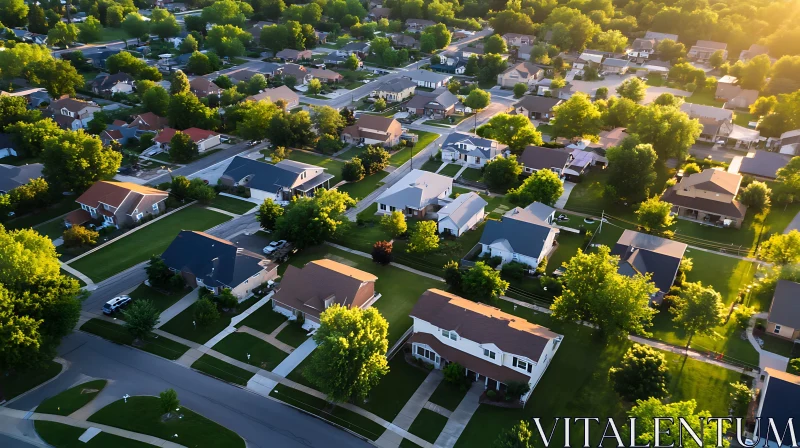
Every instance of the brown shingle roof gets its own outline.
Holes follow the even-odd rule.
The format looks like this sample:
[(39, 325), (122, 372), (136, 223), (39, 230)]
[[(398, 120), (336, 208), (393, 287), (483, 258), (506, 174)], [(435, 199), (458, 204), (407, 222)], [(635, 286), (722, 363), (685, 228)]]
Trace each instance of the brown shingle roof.
[(330, 298), (335, 303), (345, 306), (362, 307), (374, 294), (374, 285), (377, 277), (371, 274), (326, 258), (309, 262), (301, 268), (289, 265), (283, 276), (273, 299), (277, 303), (298, 310), (317, 318), (325, 308), (325, 301)]
[(723, 202), (700, 198), (677, 195), (674, 189), (678, 186), (674, 186), (666, 191), (660, 200), (674, 204), (675, 205), (719, 215), (737, 218), (744, 218), (747, 208), (745, 205), (736, 200), (729, 202)]
[(518, 162), (527, 168), (538, 169), (549, 169), (553, 167), (559, 168), (564, 167), (571, 157), (571, 151), (559, 148), (548, 148), (536, 146), (528, 146), (518, 158)]
[(707, 169), (699, 173), (695, 173), (683, 178), (679, 184), (681, 188), (693, 186), (698, 189), (720, 193), (737, 194), (742, 178), (739, 174), (730, 173), (726, 171), (715, 169)]
[(129, 182), (121, 182), (99, 181), (94, 184), (75, 201), (96, 209), (100, 203), (115, 207), (119, 207), (125, 199), (132, 191), (143, 195), (161, 195), (165, 197), (169, 194), (163, 191)]
[(481, 344), (492, 343), (505, 352), (523, 356), (538, 362), (547, 343), (560, 335), (544, 327), (531, 323), (526, 320), (504, 312), (494, 307), (471, 301), (438, 289), (428, 289), (419, 299), (410, 314), (411, 316), (425, 321), (441, 329), (454, 330), (462, 337)]

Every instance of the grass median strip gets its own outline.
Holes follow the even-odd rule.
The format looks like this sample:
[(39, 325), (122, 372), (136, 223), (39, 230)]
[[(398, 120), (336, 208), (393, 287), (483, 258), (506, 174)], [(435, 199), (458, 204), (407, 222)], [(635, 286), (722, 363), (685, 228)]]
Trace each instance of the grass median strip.
[(134, 345), (135, 338), (129, 333), (123, 325), (94, 318), (83, 324), (80, 329), (120, 344), (136, 347), (142, 350), (170, 360), (175, 360), (181, 357), (185, 352), (189, 350), (189, 347), (164, 337), (159, 337), (156, 335), (151, 335), (146, 338), (143, 343)]
[(247, 333), (232, 333), (214, 346), (215, 350), (239, 361), (268, 370), (272, 370), (289, 355), (267, 342)]
[(256, 204), (244, 200), (233, 198), (228, 196), (218, 195), (209, 203), (210, 207), (216, 208), (240, 215), (244, 214), (255, 206)]
[(48, 444), (56, 448), (105, 448), (109, 447), (120, 448), (153, 448), (153, 445), (103, 432), (101, 432), (85, 443), (77, 439), (86, 431), (86, 429), (59, 423), (46, 421), (35, 421), (34, 424), (37, 434)]
[(229, 216), (194, 205), (172, 214), (150, 224), (146, 227), (123, 236), (118, 240), (70, 264), (70, 266), (86, 275), (96, 282), (103, 280), (148, 259), (155, 254), (161, 254), (169, 245), (181, 230), (194, 230), (203, 231), (229, 220)]
[(203, 355), (198, 360), (193, 363), (191, 367), (195, 369), (227, 382), (246, 386), (249, 380), (254, 374), (246, 370), (230, 364), (209, 355)]
[(448, 418), (430, 410), (422, 408), (413, 422), (408, 431), (413, 434), (431, 443), (434, 443), (445, 426), (447, 424)]
[(101, 379), (80, 384), (64, 391), (59, 394), (49, 398), (40, 404), (36, 409), (37, 413), (55, 414), (65, 416), (69, 415), (91, 402), (107, 384), (107, 380)]
[(453, 412), (463, 399), (469, 388), (462, 389), (446, 381), (442, 381), (436, 389), (428, 401), (442, 407)]
[(185, 310), (170, 320), (160, 328), (162, 330), (175, 335), (201, 344), (205, 343), (229, 326), (232, 318), (245, 310), (257, 302), (259, 298), (255, 296), (239, 304), (234, 312), (228, 312), (220, 310), (220, 318), (206, 326), (195, 325), (194, 311), (196, 307), (196, 302), (191, 305)]
[(160, 406), (160, 401), (158, 397), (138, 396), (128, 398), (126, 403), (122, 400), (116, 401), (92, 415), (88, 421), (103, 424), (139, 433), (151, 435), (166, 440), (170, 440), (188, 447), (196, 447), (245, 448), (245, 441), (234, 432), (182, 406), (169, 417), (165, 418)]

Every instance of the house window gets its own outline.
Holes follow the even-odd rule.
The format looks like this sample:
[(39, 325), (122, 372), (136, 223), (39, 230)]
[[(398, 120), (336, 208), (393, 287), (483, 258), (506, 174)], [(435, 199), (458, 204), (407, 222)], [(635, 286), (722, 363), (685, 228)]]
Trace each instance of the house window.
[(475, 163), (478, 164), (482, 163), (481, 162), (481, 159), (478, 157), (475, 158)]
[(782, 327), (781, 326), (776, 324), (773, 331), (776, 334), (780, 333)]
[(491, 359), (496, 359), (496, 353), (487, 349), (484, 349), (484, 356), (485, 356)]
[(454, 331), (450, 331), (442, 329), (441, 332), (443, 337), (448, 338), (454, 341), (458, 341), (458, 336), (456, 332)]
[(389, 207), (389, 208), (392, 212), (396, 211), (396, 207), (392, 206)]
[(104, 215), (104, 221), (109, 223), (113, 223), (113, 217), (107, 216)]
[(386, 205), (384, 204), (380, 204), (379, 206), (380, 210), (384, 210), (385, 212), (386, 208)]
[(157, 212), (156, 213), (159, 211), (159, 207), (157, 203), (155, 204), (153, 204), (152, 207), (153, 212)]
[(439, 363), (439, 357), (436, 353), (421, 346), (417, 346), (417, 352), (416, 350), (417, 355), (427, 359), (435, 363)]
[(522, 360), (516, 357), (514, 357), (512, 362), (513, 366), (526, 371), (529, 373), (533, 372), (532, 371), (532, 363)]
[(138, 221), (142, 219), (144, 215), (142, 214), (144, 213), (138, 213), (140, 214), (136, 215), (136, 220)]

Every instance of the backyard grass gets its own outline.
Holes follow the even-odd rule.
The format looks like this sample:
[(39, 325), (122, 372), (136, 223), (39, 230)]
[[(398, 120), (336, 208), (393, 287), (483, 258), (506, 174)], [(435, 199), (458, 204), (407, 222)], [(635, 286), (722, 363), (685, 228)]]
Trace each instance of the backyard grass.
[(389, 373), (382, 378), (378, 385), (370, 390), (368, 401), (360, 406), (388, 421), (392, 421), (398, 414), (420, 385), (424, 381), (428, 374), (426, 370), (416, 367), (406, 362), (401, 353), (389, 362)]
[(353, 145), (343, 153), (339, 154), (338, 158), (346, 160), (350, 160), (354, 157), (358, 157), (366, 151), (368, 145), (360, 146)]
[(442, 430), (448, 422), (448, 418), (441, 415), (433, 411), (423, 408), (413, 422), (408, 431), (413, 434), (431, 443), (435, 442)]
[(447, 165), (438, 173), (444, 176), (451, 177), (455, 177), (455, 176), (462, 167), (461, 165), (451, 163)]
[(734, 124), (750, 129), (749, 122), (758, 120), (757, 116), (748, 112), (739, 111), (735, 111), (734, 116)]
[(91, 402), (106, 385), (108, 381), (101, 379), (80, 384), (64, 391), (59, 394), (49, 398), (42, 402), (36, 409), (37, 413), (53, 414), (65, 416), (69, 415)]
[(367, 438), (374, 441), (381, 436), (385, 430), (382, 426), (356, 413), (332, 404), (322, 399), (312, 396), (300, 391), (278, 384), (271, 393), (272, 396), (286, 403), (346, 428)]
[(702, 90), (697, 90), (690, 96), (684, 98), (687, 103), (691, 103), (716, 107), (720, 107), (720, 109), (725, 102), (716, 100), (714, 90), (708, 90), (704, 89)]
[(10, 372), (0, 371), (0, 401), (4, 400), (9, 400), (37, 386), (54, 377), (60, 373), (62, 369), (62, 365), (54, 361), (50, 361), (41, 365), (25, 370)]
[(461, 174), (460, 178), (471, 181), (478, 182), (482, 182), (483, 178), (483, 172), (479, 169), (471, 168), (467, 168)]
[(358, 182), (345, 184), (338, 187), (338, 190), (349, 194), (353, 199), (362, 199), (378, 188), (382, 184), (382, 180), (390, 173), (384, 171), (380, 171), (364, 178)]
[(224, 381), (242, 386), (246, 386), (249, 380), (254, 374), (241, 368), (230, 364), (209, 355), (204, 354), (196, 361), (192, 364), (192, 368), (200, 371)]
[(760, 336), (764, 343), (762, 348), (770, 352), (778, 354), (785, 357), (792, 358), (795, 356), (795, 342), (772, 336), (767, 333), (761, 336)]
[(550, 135), (552, 131), (552, 125), (544, 123), (540, 123), (536, 128), (540, 133)]
[(390, 165), (398, 167), (401, 166), (411, 158), (411, 151), (415, 155), (439, 138), (440, 134), (423, 131), (413, 130), (409, 130), (410, 133), (418, 135), (419, 138), (410, 151), (408, 149), (404, 148), (393, 154), (390, 160)]
[[(34, 227), (38, 226), (47, 221), (66, 214), (81, 207), (75, 201), (75, 196), (66, 196), (61, 201), (46, 208), (17, 217), (4, 223), (5, 228), (10, 230)], [(39, 232), (46, 234), (47, 230)], [(60, 220), (56, 222), (64, 222)]]
[(94, 422), (153, 436), (166, 440), (173, 440), (176, 433), (181, 444), (190, 447), (202, 446), (204, 447), (245, 448), (245, 441), (234, 432), (184, 407), (180, 407), (175, 416), (163, 422), (159, 397), (140, 396), (127, 398), (127, 403), (119, 400), (107, 406), (91, 416), (88, 420)]
[[(81, 326), (80, 330), (94, 334), (103, 338), (122, 345), (134, 346), (134, 338), (122, 325), (95, 318), (88, 321)], [(180, 358), (189, 348), (179, 343), (166, 338), (155, 335), (150, 335), (145, 339), (144, 344), (138, 344), (135, 347), (147, 352), (172, 360)]]
[[(480, 406), (456, 444), (457, 448), (491, 446), (501, 430), (509, 428), (519, 421), (540, 417), (544, 427), (550, 428), (554, 417), (579, 417), (588, 415), (601, 418), (610, 417), (617, 419), (617, 426), (621, 427), (631, 404), (623, 402), (614, 391), (607, 377), (609, 368), (618, 364), (631, 343), (627, 341), (612, 342), (608, 343), (597, 337), (592, 329), (571, 323), (561, 323), (550, 319), (547, 315), (520, 307), (516, 311), (510, 303), (500, 302), (499, 307), (505, 311), (520, 316), (566, 336), (543, 377), (534, 390), (525, 408), (521, 409), (507, 409), (484, 405)], [(669, 388), (671, 402), (692, 399), (697, 400), (698, 410), (708, 410), (713, 415), (728, 415), (729, 383), (747, 379), (736, 372), (665, 352), (672, 378)], [(582, 426), (572, 425), (572, 440), (582, 446), (583, 436)], [(601, 434), (595, 430), (589, 443), (594, 446), (598, 445)]]
[[(423, 292), (430, 288), (441, 288), (446, 287), (444, 283), (429, 279), (392, 266), (384, 266), (373, 263), (370, 258), (366, 258), (327, 246), (319, 246), (307, 249), (291, 258), (290, 263), (300, 268), (309, 261), (324, 258), (329, 258), (347, 265), (372, 273), (378, 277), (375, 288), (383, 296), (373, 305), (386, 318), (389, 324), (389, 333), (388, 337), (390, 347), (411, 326), (412, 320), (409, 316), (410, 311)], [(280, 274), (284, 270), (286, 265), (282, 265), (279, 269)]]
[(241, 313), (258, 301), (259, 297), (250, 297), (252, 298), (238, 304), (235, 312), (226, 312), (220, 311), (220, 318), (206, 327), (194, 325), (194, 311), (196, 306), (196, 302), (162, 326), (160, 329), (175, 335), (201, 344), (205, 343), (215, 336), (230, 325), (231, 318)]
[(453, 412), (463, 399), (469, 388), (462, 390), (458, 387), (446, 381), (442, 381), (431, 396), (428, 401)]
[(276, 339), (286, 344), (296, 348), (298, 347), (308, 339), (308, 332), (295, 322), (290, 322), (290, 324), (285, 327), (276, 335)]
[[(259, 367), (266, 370), (273, 370), (288, 354), (284, 352), (264, 341), (250, 334), (237, 332), (227, 336), (221, 341), (214, 346), (215, 350), (239, 361)], [(248, 354), (251, 356), (248, 360)]]
[(103, 280), (139, 263), (147, 260), (153, 255), (162, 253), (169, 245), (181, 230), (206, 230), (230, 219), (229, 216), (194, 205), (167, 216), (141, 229), (125, 236), (105, 247), (70, 264), (74, 268), (83, 273), (96, 282)]
[(301, 151), (293, 150), (287, 159), (314, 165), (326, 168), (326, 172), (334, 176), (330, 181), (330, 186), (334, 185), (340, 181), (342, 177), (342, 169), (345, 163), (324, 156)]
[(238, 328), (244, 326), (260, 331), (266, 334), (270, 334), (288, 319), (285, 316), (272, 310), (271, 304), (266, 304), (252, 313), (246, 318), (235, 326)]
[(44, 440), (47, 444), (56, 448), (105, 448), (109, 447), (120, 448), (151, 448), (154, 446), (149, 444), (103, 432), (101, 432), (85, 443), (77, 439), (86, 431), (86, 429), (53, 422), (36, 420), (34, 424), (35, 429), (40, 438)]
[(254, 203), (222, 195), (217, 195), (211, 202), (209, 206), (227, 211), (233, 213), (241, 215), (244, 214), (255, 206)]

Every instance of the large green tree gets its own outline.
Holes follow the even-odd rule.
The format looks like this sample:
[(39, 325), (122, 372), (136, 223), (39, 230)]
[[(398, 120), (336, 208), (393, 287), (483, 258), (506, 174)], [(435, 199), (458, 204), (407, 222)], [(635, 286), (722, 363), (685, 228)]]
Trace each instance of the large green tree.
[(533, 125), (527, 117), (520, 115), (510, 115), (503, 112), (492, 117), (488, 122), (477, 129), (477, 134), (483, 137), (493, 139), (508, 146), (510, 150), (516, 153), (520, 152), (530, 145), (543, 145), (541, 134)]
[(154, 8), (151, 12), (151, 17), (150, 30), (161, 39), (177, 36), (180, 32), (181, 28), (176, 19), (175, 16), (165, 9), (161, 8)]
[(634, 201), (647, 197), (650, 188), (655, 182), (657, 175), (655, 169), (655, 165), (658, 156), (650, 144), (639, 144), (637, 139), (628, 137), (618, 146), (610, 148), (607, 152), (609, 176), (608, 184), (614, 188), (614, 195), (620, 198), (627, 198)]
[(601, 113), (597, 107), (586, 94), (580, 93), (574, 95), (568, 100), (554, 108), (554, 117), (551, 121), (552, 129), (551, 134), (553, 138), (562, 137), (568, 138), (581, 137), (598, 138), (601, 124)]
[(161, 85), (157, 85), (146, 90), (141, 97), (142, 101), (142, 105), (146, 111), (151, 112), (159, 116), (163, 117), (167, 115), (170, 103), (170, 95)]
[(50, 46), (62, 47), (70, 44), (78, 40), (79, 30), (76, 25), (58, 21), (55, 26), (48, 31), (47, 36), (47, 41)]
[(312, 337), (319, 344), (313, 353), (309, 364), (303, 373), (306, 377), (333, 401), (342, 402), (354, 399), (365, 400), (368, 396), (370, 391), (389, 370), (386, 354), (388, 347), (388, 323), (375, 307), (363, 309), (357, 307), (349, 308), (334, 304), (320, 314), (320, 326)]
[(275, 227), (277, 220), (283, 215), (284, 211), (283, 207), (280, 206), (271, 199), (267, 198), (263, 202), (259, 207), (256, 216), (262, 228), (271, 232)]
[(641, 203), (636, 211), (637, 219), (638, 223), (649, 233), (664, 233), (674, 224), (675, 220), (671, 213), (672, 204), (662, 201), (657, 197), (652, 197)]
[(346, 125), (344, 119), (339, 112), (339, 111), (329, 106), (316, 106), (312, 108), (311, 118), (312, 122), (320, 135), (325, 134), (337, 136)]
[(411, 232), (408, 247), (408, 252), (423, 253), (423, 254), (431, 252), (439, 248), (439, 239), (437, 233), (437, 226), (435, 222), (431, 221), (418, 221)]
[(248, 17), (254, 13), (253, 8), (249, 4), (242, 1), (228, 0), (218, 0), (203, 9), (201, 16), (206, 22), (221, 25), (232, 25), (240, 28), (244, 26)]
[(684, 283), (681, 293), (677, 297), (674, 305), (670, 310), (674, 316), (674, 322), (685, 330), (688, 335), (686, 347), (690, 347), (692, 338), (696, 335), (714, 334), (714, 329), (724, 323), (724, 308), (720, 294), (710, 287), (705, 287), (699, 282), (694, 283)]
[(625, 354), (619, 365), (611, 368), (609, 372), (609, 377), (617, 393), (624, 399), (629, 402), (646, 399), (651, 397), (660, 398), (667, 396), (670, 379), (669, 368), (665, 357), (662, 353), (651, 347), (635, 343)]
[(344, 231), (350, 222), (343, 214), (347, 208), (355, 205), (355, 201), (346, 193), (335, 190), (318, 190), (313, 198), (304, 197), (294, 199), (290, 205), (286, 208), (283, 216), (279, 217), (275, 226), (275, 232), (282, 238), (293, 242), (297, 247), (302, 248), (318, 245)]
[(188, 134), (178, 131), (173, 136), (170, 141), (169, 155), (171, 160), (178, 163), (188, 163), (199, 155), (199, 150), (197, 145)]
[(31, 64), (29, 79), (45, 88), (52, 97), (56, 98), (66, 95), (75, 95), (76, 91), (84, 86), (84, 79), (69, 61), (58, 59), (47, 59)]
[(640, 110), (636, 118), (629, 126), (628, 132), (639, 136), (642, 143), (651, 144), (660, 159), (675, 158), (682, 160), (686, 158), (689, 149), (700, 135), (702, 128), (698, 120), (689, 118), (688, 114), (673, 106), (667, 106), (651, 105)]
[(500, 271), (496, 270), (482, 261), (478, 261), (475, 265), (462, 274), (461, 279), (461, 289), (466, 297), (472, 300), (489, 302), (495, 301), (506, 292), (510, 283), (501, 278)]
[(493, 445), (494, 448), (533, 448), (534, 445), (531, 441), (533, 434), (529, 426), (528, 422), (524, 420), (521, 420), (510, 429), (504, 429), (498, 436)]
[[(660, 440), (662, 446), (677, 445), (683, 441), (684, 446), (696, 447), (697, 445), (687, 434), (687, 430), (680, 428), (679, 419), (683, 419), (703, 441), (703, 446), (717, 446), (717, 427), (719, 420), (708, 421), (712, 414), (707, 411), (697, 411), (697, 404), (695, 400), (682, 401), (665, 404), (658, 399), (653, 397), (642, 400), (638, 400), (633, 408), (628, 412), (628, 416), (636, 419), (636, 435), (635, 444), (640, 445), (651, 443), (655, 440), (655, 417), (660, 418)], [(722, 421), (723, 427), (720, 433), (725, 434), (730, 427), (730, 423)], [(682, 439), (678, 438), (682, 435)]]
[(616, 91), (619, 96), (633, 101), (637, 103), (641, 102), (645, 97), (647, 88), (647, 84), (636, 76), (628, 79), (617, 87)]
[(778, 233), (774, 234), (766, 241), (761, 246), (759, 250), (759, 257), (763, 260), (781, 266), (800, 263), (800, 232), (797, 230), (793, 230), (785, 234)]
[(57, 136), (64, 132), (50, 117), (32, 122), (20, 121), (12, 125), (6, 127), (6, 132), (10, 133), (16, 146), (16, 151), (24, 157), (38, 157), (44, 146), (44, 141), (48, 138)]
[(190, 92), (182, 92), (171, 97), (167, 111), (167, 116), (170, 126), (180, 130), (186, 129), (192, 127), (196, 127), (204, 129), (215, 128), (215, 111), (204, 105), (195, 95)]
[(76, 192), (82, 192), (98, 180), (109, 179), (116, 173), (120, 166), (122, 159), (122, 154), (108, 147), (104, 147), (99, 138), (86, 133), (82, 130), (64, 132), (45, 140), (41, 157), (44, 166), (43, 174), (49, 183), (60, 189)]
[(518, 181), (519, 176), (522, 172), (522, 167), (517, 161), (516, 156), (512, 154), (508, 157), (499, 156), (493, 160), (484, 167), (484, 172), (483, 176), (485, 184), (492, 190), (505, 191), (514, 186)]
[(609, 337), (624, 337), (631, 332), (644, 335), (648, 334), (647, 330), (656, 311), (650, 307), (650, 296), (657, 291), (649, 277), (638, 274), (633, 277), (628, 277), (618, 273), (618, 257), (610, 255), (610, 248), (601, 245), (595, 253), (585, 253), (581, 250), (565, 264), (566, 270), (562, 278), (563, 288), (562, 295), (556, 298), (551, 308), (553, 317), (562, 321), (584, 320), (597, 325), (602, 335)]
[(555, 204), (558, 199), (564, 192), (563, 183), (556, 173), (547, 169), (539, 170), (527, 177), (519, 187), (512, 189), (508, 191), (507, 197), (513, 204), (525, 206), (534, 202), (539, 202), (551, 206)]
[(122, 29), (132, 38), (136, 38), (137, 42), (148, 33), (150, 25), (140, 14), (134, 12), (126, 15), (121, 24)]
[(0, 0), (0, 19), (5, 26), (12, 27), (22, 26), (25, 25), (29, 10), (28, 5), (22, 0)]

